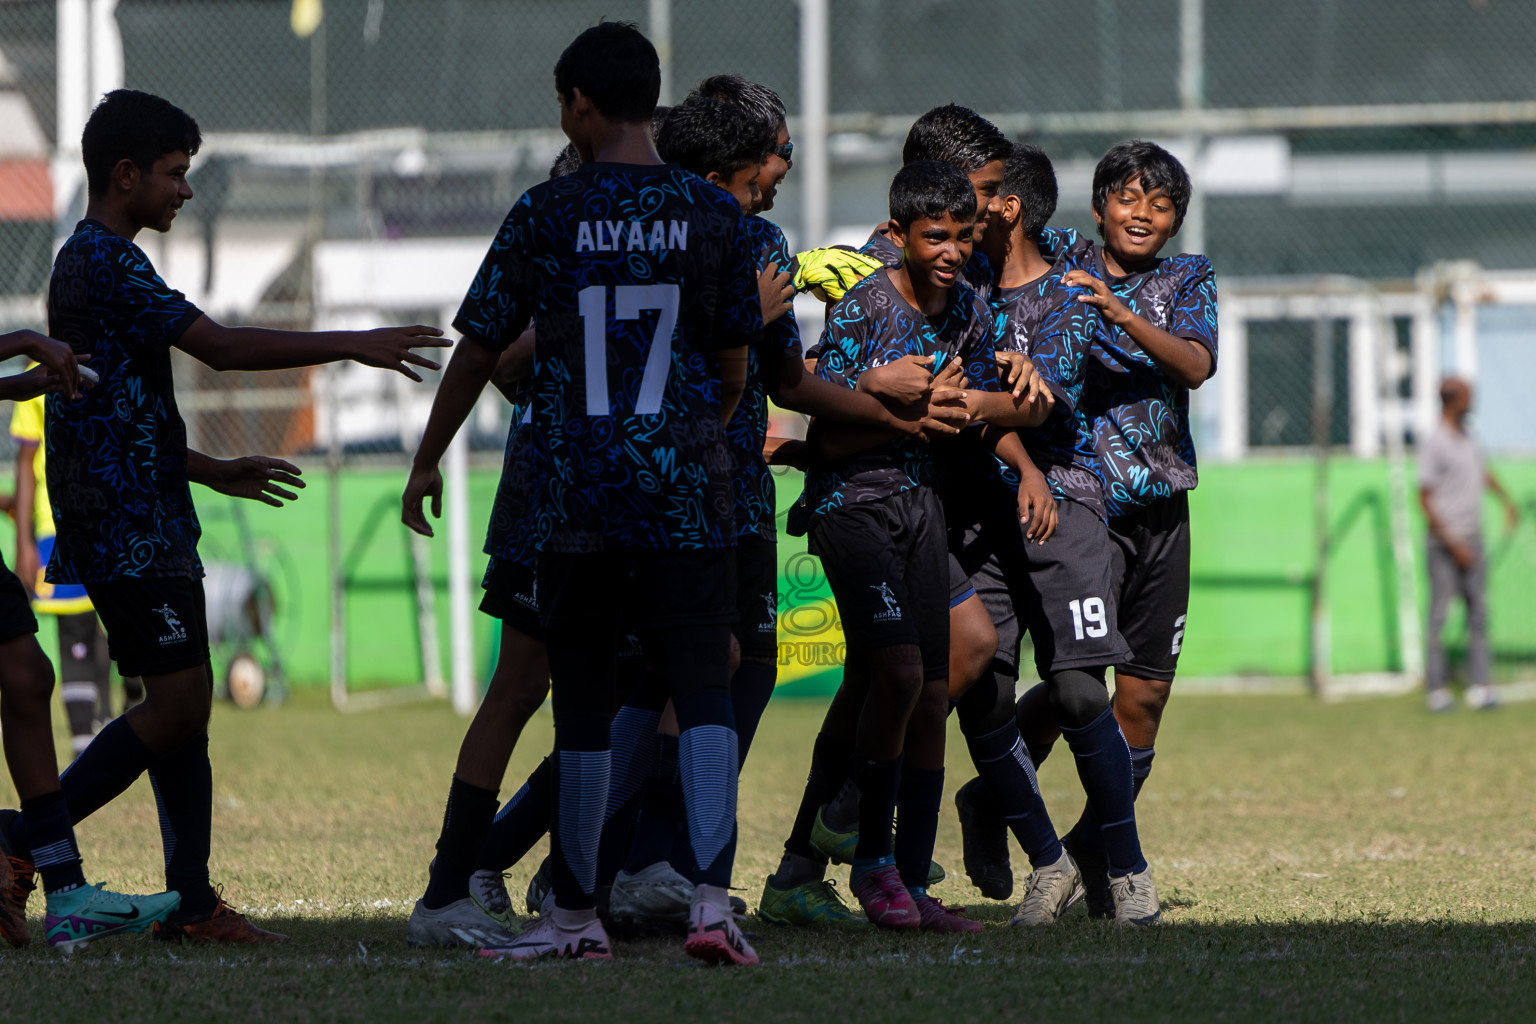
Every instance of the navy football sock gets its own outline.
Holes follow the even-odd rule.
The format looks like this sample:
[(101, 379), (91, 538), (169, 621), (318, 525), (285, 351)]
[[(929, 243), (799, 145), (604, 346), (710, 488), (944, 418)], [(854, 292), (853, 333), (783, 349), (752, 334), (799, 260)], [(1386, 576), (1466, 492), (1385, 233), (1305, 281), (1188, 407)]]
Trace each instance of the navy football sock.
[(655, 734), (662, 712), (626, 704), (617, 711), (610, 727), (610, 748), (612, 752), (612, 776), (606, 813), (609, 817), (638, 794), (654, 763), (656, 752)]
[(1096, 814), (1100, 821), (1099, 831), (1111, 875), (1123, 875), (1145, 870), (1146, 863), (1142, 855), (1136, 827), (1130, 751), (1111, 709), (1106, 708), (1098, 717), (1082, 728), (1063, 728), (1062, 732), (1075, 757), (1080, 779)]
[(1037, 773), (1053, 748), (1055, 740), (1041, 742), (1025, 739), (1025, 748), (1031, 763)]
[(882, 762), (863, 761), (856, 770), (855, 777), (860, 792), (859, 817), (859, 833), (854, 858), (865, 863), (892, 856), (892, 825), (902, 771), (902, 757), (891, 760)]
[(695, 883), (729, 887), (733, 860), (739, 756), (729, 691), (708, 689), (675, 697), (674, 702), (680, 728), (679, 745), (679, 775), (684, 792), (689, 841), (696, 863)]
[[(656, 734), (656, 761), (651, 777), (644, 785), (625, 870), (632, 875), (657, 862), (671, 860), (679, 828), (686, 819), (685, 803), (678, 772), (678, 737), (667, 734)], [(685, 862), (681, 870), (688, 870)]]
[[(1079, 819), (1070, 832), (1068, 837), (1075, 850), (1103, 854), (1103, 842), (1100, 830), (1100, 821), (1090, 801), (1084, 807)], [(1153, 748), (1127, 746), (1130, 752), (1133, 787), (1133, 800), (1137, 798), (1150, 772), (1155, 752)]]
[(601, 712), (556, 712), (556, 750), (553, 760), (554, 809), (550, 819), (552, 880), (557, 906), (566, 910), (586, 910), (595, 907), (596, 862), (604, 812), (607, 805), (611, 762), (608, 746), (609, 717)]
[(429, 883), (422, 900), (427, 909), (439, 909), (469, 896), (469, 879), (474, 870), (477, 855), (484, 845), (497, 808), (497, 792), (462, 781), (456, 774), (452, 779), (441, 830), (431, 868)]
[(904, 884), (910, 889), (926, 888), (935, 843), (942, 798), (944, 775), (943, 769), (925, 770), (906, 765), (901, 768), (894, 845), (894, 856)]
[(211, 849), (212, 777), (207, 733), (195, 737), (158, 759), (148, 769), (158, 811), (163, 845), (167, 889), (181, 894), (180, 912), (191, 914), (209, 913), (216, 907), (217, 899), (209, 881), (208, 867)]
[(475, 869), (504, 872), (523, 858), (548, 831), (552, 801), (551, 782), (553, 771), (549, 758), (544, 758), (524, 783), (495, 815), (476, 858)]
[(125, 715), (108, 723), (85, 750), (61, 775), (61, 786), (68, 802), (71, 821), (77, 825), (90, 815), (129, 788), (135, 780), (149, 768), (155, 757), (134, 732)]
[[(827, 860), (809, 843), (816, 815), (822, 805), (833, 799), (848, 777), (850, 761), (845, 740), (827, 733), (819, 733), (814, 741), (810, 768), (800, 804), (785, 846), (788, 853), (805, 860), (823, 863)], [(777, 875), (780, 881), (788, 881)]]
[(22, 801), (21, 809), (34, 866), (42, 877), (45, 894), (76, 887), (85, 884), (80, 855), (76, 845), (66, 799), (61, 791), (56, 790), (42, 796)]
[(1033, 865), (1038, 868), (1055, 863), (1061, 856), (1061, 845), (1040, 794), (1035, 773), (1015, 723), (1010, 719), (1003, 727), (983, 736), (966, 738), (973, 761), (999, 811)]
[(765, 662), (744, 659), (731, 679), (731, 695), (740, 764), (744, 764), (759, 724), (774, 691), (777, 677), (777, 665), (773, 662)]

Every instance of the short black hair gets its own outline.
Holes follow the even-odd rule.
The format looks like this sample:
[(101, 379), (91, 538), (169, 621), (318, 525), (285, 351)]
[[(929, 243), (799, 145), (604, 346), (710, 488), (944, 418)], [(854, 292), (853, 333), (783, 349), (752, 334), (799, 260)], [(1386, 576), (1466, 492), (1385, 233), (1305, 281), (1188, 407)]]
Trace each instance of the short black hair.
[(787, 125), (787, 113), (781, 98), (770, 88), (750, 81), (737, 74), (721, 74), (706, 78), (696, 86), (690, 95), (706, 97), (729, 104), (740, 109), (756, 120), (764, 123), (776, 138), (779, 130)]
[(569, 104), (576, 88), (586, 95), (605, 118), (625, 123), (648, 122), (659, 99), (661, 78), (659, 59), (655, 48), (633, 22), (603, 22), (582, 32), (559, 56), (554, 70), (557, 93)]
[(1131, 140), (1113, 146), (1098, 163), (1094, 172), (1092, 190), (1092, 207), (1095, 212), (1102, 215), (1108, 194), (1122, 191), (1131, 179), (1140, 176), (1142, 189), (1147, 193), (1162, 190), (1174, 205), (1177, 221), (1181, 222), (1186, 214), (1192, 193), (1191, 180), (1185, 167), (1165, 149), (1152, 142), (1141, 140)]
[(651, 130), (653, 142), (660, 134), (661, 128), (673, 107), (658, 105), (653, 111), (651, 119)]
[(903, 148), (903, 164), (909, 164), (921, 160), (939, 160), (952, 164), (968, 175), (992, 160), (1006, 160), (1010, 151), (1010, 141), (996, 126), (970, 109), (956, 104), (947, 104), (930, 110), (919, 118), (910, 129)]
[(1002, 197), (1017, 196), (1021, 204), (1021, 225), (1026, 238), (1037, 236), (1055, 213), (1058, 200), (1058, 185), (1053, 166), (1048, 156), (1039, 147), (1024, 143), (1014, 143), (1006, 161), (1001, 192)]
[(918, 219), (941, 219), (946, 215), (968, 224), (975, 220), (977, 212), (975, 191), (968, 177), (953, 164), (935, 160), (919, 160), (905, 165), (895, 176), (889, 191), (890, 216), (906, 231)]
[(182, 110), (161, 97), (135, 90), (119, 89), (108, 93), (94, 109), (88, 119), (81, 137), (82, 154), (87, 176), (88, 195), (97, 196), (106, 194), (113, 168), (123, 159), (129, 159), (146, 174), (159, 158), (169, 153), (184, 152), (194, 156), (200, 147), (202, 136), (196, 121)]
[(770, 129), (733, 105), (701, 96), (692, 96), (671, 109), (656, 138), (657, 151), (662, 158), (702, 177), (713, 171), (725, 179), (747, 166), (761, 163), (774, 143), (775, 135)]
[(567, 143), (555, 159), (550, 168), (548, 176), (551, 179), (571, 174), (581, 166), (581, 159), (573, 144)]

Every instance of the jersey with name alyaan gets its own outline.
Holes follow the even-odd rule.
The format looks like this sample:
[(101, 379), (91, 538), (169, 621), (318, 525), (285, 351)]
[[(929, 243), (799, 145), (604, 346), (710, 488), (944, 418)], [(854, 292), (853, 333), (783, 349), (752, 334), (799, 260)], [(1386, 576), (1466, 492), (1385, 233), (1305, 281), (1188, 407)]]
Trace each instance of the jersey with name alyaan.
[(607, 550), (719, 548), (734, 544), (732, 465), (720, 419), (720, 375), (715, 352), (755, 344), (762, 330), (755, 258), (739, 208), (726, 192), (675, 166), (589, 163), (567, 176), (537, 185), (519, 199), (502, 225), (453, 323), (457, 331), (499, 353), (537, 318), (531, 433), (534, 485), (528, 525), (540, 550), (580, 554)]
[[(762, 453), (767, 433), (769, 380), (778, 374), (782, 358), (801, 359), (801, 341), (793, 309), (765, 325), (761, 343), (750, 348), (746, 388), (734, 416), (727, 426), (726, 435), (735, 466), (736, 526), (738, 536), (774, 541), (778, 535), (775, 521), (776, 497), (773, 479)], [(781, 272), (790, 266), (791, 259), (784, 233), (771, 222), (757, 215), (745, 217), (747, 232), (762, 268), (773, 262)]]
[[(1106, 509), (1110, 516), (1127, 514), (1158, 499), (1195, 488), (1198, 479), (1195, 450), (1190, 430), (1188, 390), (1167, 377), (1153, 358), (1122, 330), (1101, 320), (1085, 387), (1083, 405), (1092, 422)], [(1217, 288), (1214, 272), (1204, 255), (1184, 254), (1158, 259), (1150, 268), (1120, 277), (1108, 274), (1101, 245), (1071, 230), (1047, 229), (1043, 235), (1041, 253), (1101, 278), (1130, 309), (1164, 331), (1199, 344), (1209, 352), (1213, 374), (1217, 358)]]
[[(963, 284), (956, 284), (942, 313), (926, 317), (903, 298), (891, 281), (888, 270), (881, 269), (857, 284), (831, 309), (819, 344), (821, 351), (816, 374), (853, 390), (864, 371), (910, 355), (935, 357), (932, 370), (938, 374), (953, 360), (960, 360), (973, 389), (999, 390), (992, 347), (993, 316), (983, 300)], [(935, 482), (931, 446), (913, 438), (894, 439), (854, 456), (813, 465), (806, 475), (805, 505), (812, 520), (839, 506), (880, 499)]]

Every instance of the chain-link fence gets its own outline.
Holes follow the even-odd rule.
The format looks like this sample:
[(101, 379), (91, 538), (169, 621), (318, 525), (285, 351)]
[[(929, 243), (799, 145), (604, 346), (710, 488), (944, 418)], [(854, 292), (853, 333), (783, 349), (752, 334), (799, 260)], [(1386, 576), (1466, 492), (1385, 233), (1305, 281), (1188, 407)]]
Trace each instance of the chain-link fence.
[[(1392, 430), (1410, 442), (1433, 417), (1432, 383), (1444, 367), (1480, 376), (1483, 435), (1502, 451), (1536, 450), (1536, 428), (1522, 411), (1532, 386), (1530, 297), (1500, 275), (1536, 267), (1536, 68), (1523, 52), (1536, 31), (1536, 7), (1497, 0), (1303, 0), (1280, 6), (1212, 0), (766, 0), (753, 4), (673, 0), (324, 0), (320, 22), (306, 35), (290, 0), (12, 0), (0, 3), (0, 328), (39, 326), (51, 252), (84, 208), (76, 140), (92, 98), (119, 84), (163, 94), (196, 116), (207, 138), (190, 180), (197, 194), (170, 234), (139, 239), (166, 278), (221, 321), (302, 328), (449, 321), (494, 230), (518, 194), (542, 178), (560, 145), (551, 69), (561, 47), (598, 18), (635, 20), (659, 43), (667, 101), (709, 74), (732, 70), (777, 89), (791, 112), (798, 159), (773, 213), (797, 245), (858, 240), (886, 215), (886, 191), (910, 120), (939, 102), (964, 102), (1051, 154), (1062, 186), (1057, 224), (1093, 231), (1088, 192), (1094, 163), (1110, 144), (1133, 135), (1161, 140), (1192, 166), (1198, 195), (1179, 243), (1208, 253), (1223, 284), (1223, 371), (1194, 397), (1197, 439), (1207, 462), (1327, 445), (1373, 456)], [(271, 452), (378, 479), (335, 519), (397, 547), (379, 514), (416, 442), (432, 391), (368, 368), (224, 375), (180, 359), (177, 384), (192, 443), (213, 455)], [(482, 522), (508, 415), (499, 399), (485, 399), (471, 421), (477, 524)], [(1296, 296), (1338, 297), (1340, 274), (1379, 298), (1371, 339), (1356, 312), (1301, 312)], [(826, 109), (807, 111), (815, 68), (804, 64), (824, 11)], [(824, 172), (810, 159), (803, 127), (823, 119), (829, 128)], [(401, 578), (423, 576), (402, 545)], [(321, 546), (294, 559), (302, 565), (329, 557)], [(1331, 387), (1321, 420), (1316, 385)], [(1225, 354), (1241, 332), (1242, 359)]]

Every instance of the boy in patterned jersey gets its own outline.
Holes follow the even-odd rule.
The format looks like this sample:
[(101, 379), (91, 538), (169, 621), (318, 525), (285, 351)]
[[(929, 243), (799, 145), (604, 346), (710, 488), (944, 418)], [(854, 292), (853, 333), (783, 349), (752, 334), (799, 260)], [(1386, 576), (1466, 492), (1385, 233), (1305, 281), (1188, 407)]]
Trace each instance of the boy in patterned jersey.
[[(181, 205), (194, 196), (185, 179), (202, 136), (192, 118), (160, 97), (119, 89), (107, 95), (90, 115), (81, 140), (89, 193), (86, 214), (55, 260), (48, 296), (50, 332), (89, 359), (101, 381), (79, 398), (48, 397), (47, 475), (57, 532), (46, 580), (83, 584), (108, 634), (110, 652), (123, 675), (142, 676), (147, 699), (107, 725), (61, 778), (72, 821), (80, 822), (148, 771), (160, 813), (168, 887), (181, 895), (181, 907), (155, 928), (155, 938), (247, 943), (279, 941), (227, 906), (208, 880), (213, 792), (207, 729), (212, 690), (198, 525), (190, 483), (280, 507), (301, 484), (295, 466), (263, 456), (223, 461), (188, 450), (184, 425), (176, 408), (170, 351), (175, 346), (216, 369), (280, 369), (348, 359), (418, 377), (410, 366), (437, 365), (410, 350), (438, 343), (439, 331), (426, 327), (356, 332), (307, 333), (222, 327), (165, 284), (133, 239), (145, 228), (168, 232)], [(24, 844), (13, 820), (7, 841), (12, 853)]]
[[(988, 234), (1000, 231), (1001, 185), (1011, 144), (994, 124), (967, 108), (949, 103), (926, 112), (910, 129), (903, 148), (903, 163), (929, 159), (950, 163), (968, 176), (976, 195), (977, 217), (973, 238), (977, 245), (962, 271), (962, 281), (985, 299), (991, 293), (997, 272), (981, 249)], [(998, 645), (995, 628), (964, 571), (953, 558), (950, 564), (950, 597), (951, 687), (955, 695), (990, 666)], [(821, 774), (837, 796), (814, 814), (808, 844), (814, 855), (845, 863), (857, 841), (858, 788), (843, 781), (835, 769)], [(875, 369), (861, 377), (859, 388), (901, 407), (936, 385), (944, 387), (953, 381), (935, 378), (924, 361), (909, 357)], [(943, 443), (938, 460), (941, 496), (953, 481), (966, 490), (975, 476), (992, 474), (997, 462), (982, 444), (979, 426)], [(899, 267), (903, 253), (889, 241), (888, 227), (881, 225), (857, 254), (831, 250), (819, 251), (836, 258), (842, 275), (861, 277), (880, 266)], [(1043, 506), (1045, 513), (1032, 519), (1031, 534), (1048, 533), (1055, 509), (1043, 477), (1026, 464), (1023, 480), (1026, 515)], [(1031, 402), (1038, 397), (1041, 384), (1021, 352), (998, 351), (999, 369), (1017, 395), (1026, 391)], [(826, 294), (842, 294), (826, 277), (828, 267), (823, 263), (817, 278)], [(1014, 442), (1011, 449), (1023, 460), (1022, 449)], [(820, 353), (814, 346), (806, 358), (815, 359)], [(942, 878), (942, 870), (934, 865), (934, 879)], [(826, 799), (810, 793), (807, 800)]]
[[(1014, 831), (1034, 867), (1013, 924), (1048, 924), (1058, 920), (1083, 893), (1078, 870), (1058, 840), (1046, 812), (1013, 713), (1021, 625), (1030, 631), (1045, 692), (1074, 752), (1079, 775), (1102, 822), (1114, 886), (1117, 921), (1144, 924), (1155, 922), (1159, 908), (1135, 831), (1129, 752), (1111, 711), (1104, 671), (1130, 653), (1116, 629), (1116, 594), (1111, 582), (1114, 551), (1105, 528), (1103, 500), (1083, 391), (1099, 322), (1094, 308), (1076, 300), (1082, 292), (1063, 283), (1067, 265), (1052, 266), (1040, 253), (1035, 240), (1056, 207), (1056, 180), (1048, 157), (1034, 146), (1014, 145), (1002, 188), (1001, 230), (989, 233), (987, 244), (999, 275), (992, 299), (1002, 346), (1025, 349), (1057, 401), (1047, 422), (1020, 435), (1028, 462), (1044, 473), (1056, 504), (1056, 527), (1049, 539), (1032, 544), (1015, 521), (1014, 482), (986, 473), (944, 491), (951, 544), (989, 611), (1001, 638), (995, 661), (958, 702), (958, 716), (980, 776), (956, 793), (962, 824), (973, 824), (978, 803), (996, 831), (984, 847), (974, 826), (965, 830), (967, 870), (986, 895), (1006, 899), (1012, 887), (1003, 822)], [(1001, 486), (984, 486), (988, 474)]]
[[(814, 456), (804, 493), (813, 550), (821, 557), (844, 624), (850, 664), (839, 701), (858, 708), (855, 778), (860, 790), (859, 829), (851, 886), (871, 922), (882, 928), (972, 931), (980, 926), (946, 909), (926, 893), (943, 779), (943, 731), (948, 702), (949, 621), (942, 593), (948, 574), (942, 511), (932, 490), (933, 458), (925, 445), (832, 427), (819, 419), (812, 426)], [(902, 266), (871, 274), (831, 310), (816, 374), (852, 390), (869, 369), (912, 355), (938, 364), (959, 363), (985, 390), (959, 392), (968, 412), (992, 422), (1026, 426), (1043, 418), (1045, 403), (1021, 403), (998, 389), (992, 367), (992, 314), (974, 292), (956, 284), (970, 252), (977, 202), (969, 180), (951, 164), (919, 160), (903, 168), (892, 183), (890, 237), (907, 254)], [(790, 849), (767, 888), (783, 893), (818, 882), (822, 868)], [(899, 799), (901, 812), (893, 851), (890, 826)]]
[(611, 778), (610, 728), (621, 611), (630, 607), (642, 616), (647, 645), (662, 666), (680, 724), (679, 754), (698, 883), (685, 948), (690, 955), (715, 963), (756, 963), (731, 914), (728, 897), (737, 758), (729, 690), (730, 626), (734, 613), (730, 463), (722, 433), (745, 384), (746, 350), (762, 332), (755, 263), (735, 200), (692, 174), (663, 164), (654, 149), (649, 124), (661, 83), (655, 48), (630, 24), (605, 23), (581, 33), (554, 66), (562, 127), (584, 162), (577, 172), (529, 190), (510, 211), (454, 323), (470, 343), (455, 351), (428, 431), (449, 433), (463, 420), (500, 353), (537, 318), (533, 404), (535, 491), (532, 500), (541, 624), (546, 633), (556, 724), (551, 831), (554, 910), (504, 948), (481, 953), (523, 961), (538, 957), (609, 958), (609, 939), (595, 912), (596, 854)]
[[(45, 892), (47, 941), (67, 953), (99, 937), (146, 930), (175, 910), (181, 898), (175, 893), (141, 896), (122, 895), (86, 884), (68, 808), (59, 780), (50, 717), (54, 672), (35, 637), (38, 625), (25, 588), (0, 557), (0, 718), (7, 766), (21, 802), (21, 812), (0, 811), (0, 937), (18, 948), (31, 942), (24, 904), (41, 873)], [(0, 399), (24, 402), (52, 390), (74, 399), (83, 387), (74, 351), (61, 342), (25, 329), (0, 336), (0, 361), (24, 355), (40, 364), (29, 371), (0, 379)], [(24, 817), (29, 856), (18, 856), (5, 837), (13, 818)]]
[[(1083, 403), (1092, 423), (1110, 535), (1117, 548), (1118, 627), (1132, 654), (1116, 666), (1114, 710), (1130, 748), (1134, 786), (1138, 794), (1152, 766), (1156, 734), (1169, 696), (1184, 633), (1189, 591), (1189, 528), (1187, 492), (1197, 484), (1196, 460), (1188, 422), (1188, 393), (1215, 373), (1217, 353), (1217, 291), (1213, 269), (1202, 254), (1157, 255), (1180, 226), (1192, 191), (1187, 171), (1170, 153), (1150, 142), (1133, 141), (1113, 146), (1095, 168), (1092, 203), (1102, 242), (1094, 242), (1069, 231), (1045, 231), (1042, 250), (1071, 264), (1063, 283), (1090, 290), (1078, 300), (1099, 310), (1101, 325), (1089, 365)], [(1085, 875), (1090, 913), (1104, 917), (1113, 912), (1099, 818), (1091, 802), (1063, 841)], [(1018, 722), (1038, 766), (1057, 735), (1057, 721), (1038, 686), (1019, 700)]]
[[(779, 406), (807, 414), (911, 434), (936, 435), (952, 429), (943, 419), (961, 420), (962, 410), (927, 410), (925, 405), (901, 419), (873, 396), (848, 390), (804, 372), (799, 334), (792, 310), (785, 304), (767, 314), (763, 343), (750, 349), (746, 390), (726, 433), (735, 468), (737, 537), (738, 621), (735, 629), (742, 660), (731, 681), (741, 764), (777, 680), (777, 576), (774, 485), (763, 456), (770, 394)], [(782, 102), (771, 90), (731, 74), (707, 78), (669, 118), (657, 141), (661, 156), (727, 189), (749, 213), (745, 221), (762, 269), (765, 290), (788, 277), (777, 272), (789, 259), (783, 232), (756, 213), (767, 208), (789, 167), (790, 146)], [(664, 864), (672, 848), (672, 830), (665, 816), (645, 813), (639, 821), (629, 861), (614, 883), (611, 910), (614, 917), (661, 911), (676, 872)], [(729, 130), (731, 120), (709, 106), (724, 106), (739, 119), (736, 133), (754, 139), (765, 133), (769, 148), (754, 180), (731, 170)], [(651, 810), (664, 810), (668, 799), (659, 793), (647, 798)]]

